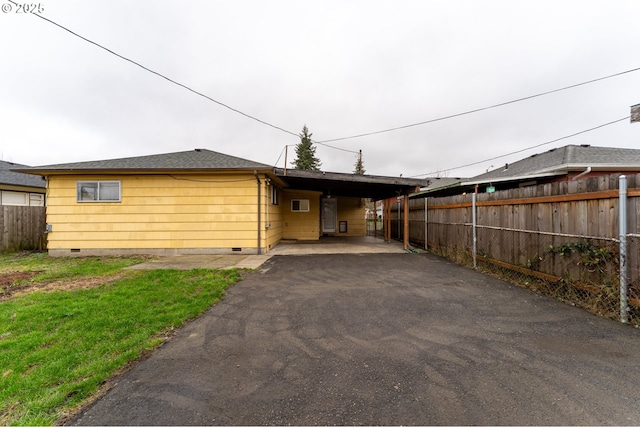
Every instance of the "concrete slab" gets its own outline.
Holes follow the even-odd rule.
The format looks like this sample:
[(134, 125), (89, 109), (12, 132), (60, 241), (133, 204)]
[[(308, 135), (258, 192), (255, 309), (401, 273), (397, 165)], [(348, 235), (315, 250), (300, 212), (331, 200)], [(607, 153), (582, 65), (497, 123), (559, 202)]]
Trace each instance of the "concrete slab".
[(304, 255), (327, 254), (356, 254), (379, 253), (405, 253), (402, 243), (396, 241), (386, 242), (382, 239), (369, 236), (362, 237), (324, 237), (317, 241), (283, 241), (270, 251), (269, 254), (274, 255)]
[(171, 269), (186, 270), (201, 268), (214, 269), (228, 269), (232, 268), (249, 269), (258, 269), (273, 256), (282, 255), (346, 254), (405, 253), (402, 243), (394, 241), (386, 242), (382, 239), (369, 236), (363, 237), (326, 237), (316, 241), (283, 241), (266, 254), (258, 255), (180, 255), (163, 257), (129, 267), (127, 269), (136, 270)]

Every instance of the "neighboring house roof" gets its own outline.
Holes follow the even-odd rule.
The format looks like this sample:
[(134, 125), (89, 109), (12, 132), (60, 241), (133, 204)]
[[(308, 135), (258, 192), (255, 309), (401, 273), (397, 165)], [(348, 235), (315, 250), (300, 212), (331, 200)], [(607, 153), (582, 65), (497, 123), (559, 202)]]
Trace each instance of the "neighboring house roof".
[(13, 169), (20, 168), (27, 168), (30, 166), (4, 161), (0, 161), (0, 186), (29, 187), (36, 189), (40, 192), (46, 188), (46, 181), (41, 177), (26, 174), (12, 171)]
[(571, 172), (582, 172), (591, 167), (591, 171), (609, 171), (613, 172), (634, 171), (640, 170), (640, 150), (608, 147), (598, 147), (587, 145), (568, 145), (563, 147), (552, 149), (546, 152), (532, 155), (526, 158), (474, 177), (469, 180), (469, 184), (507, 181), (561, 175)]
[(422, 186), (420, 191), (412, 195), (412, 197), (419, 197), (424, 194), (430, 193), (437, 191), (441, 194), (458, 194), (460, 189), (468, 180), (468, 178), (459, 178), (434, 177), (426, 179), (427, 184)]
[(445, 196), (474, 191), (479, 187), (481, 192), (487, 187), (496, 185), (502, 188), (509, 188), (526, 183), (541, 183), (569, 174), (575, 175), (585, 172), (623, 172), (640, 171), (640, 149), (633, 149), (606, 147), (598, 147), (587, 145), (568, 145), (563, 147), (552, 149), (542, 153), (532, 155), (521, 160), (470, 178), (464, 179), (442, 186), (428, 186), (412, 197), (420, 197)]
[(250, 170), (255, 169), (260, 170), (271, 169), (271, 166), (205, 149), (197, 149), (188, 151), (117, 159), (40, 166), (20, 170), (29, 173), (45, 175), (53, 173), (82, 172), (148, 172), (171, 171)]

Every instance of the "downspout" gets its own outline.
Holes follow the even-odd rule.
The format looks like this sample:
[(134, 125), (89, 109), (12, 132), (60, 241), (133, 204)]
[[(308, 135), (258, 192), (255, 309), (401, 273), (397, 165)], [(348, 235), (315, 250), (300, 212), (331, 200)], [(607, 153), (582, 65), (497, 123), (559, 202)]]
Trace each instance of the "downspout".
[(257, 206), (258, 212), (257, 228), (258, 232), (257, 237), (257, 254), (260, 255), (261, 253), (261, 183), (260, 179), (256, 170), (254, 170), (254, 174), (256, 178), (257, 182), (257, 193), (258, 197), (257, 198), (258, 201)]
[[(270, 179), (266, 178), (265, 181), (266, 186), (265, 187), (265, 212), (266, 217), (265, 228), (267, 231), (270, 227), (270, 219), (269, 212), (270, 214), (269, 205), (269, 190), (273, 191), (273, 189), (271, 185)], [(268, 236), (265, 237), (268, 239)]]
[(585, 175), (586, 175), (591, 172), (592, 168), (590, 165), (587, 169), (579, 174), (572, 178), (572, 181), (574, 181)]

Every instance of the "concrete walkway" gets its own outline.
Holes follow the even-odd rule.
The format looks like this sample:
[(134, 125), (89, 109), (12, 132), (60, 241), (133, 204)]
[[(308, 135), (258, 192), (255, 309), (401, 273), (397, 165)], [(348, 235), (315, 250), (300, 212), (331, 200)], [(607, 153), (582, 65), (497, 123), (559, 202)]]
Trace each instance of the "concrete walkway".
[(386, 242), (382, 239), (366, 236), (364, 237), (326, 237), (316, 241), (283, 241), (266, 254), (260, 255), (182, 255), (163, 257), (129, 267), (126, 269), (139, 270), (168, 269), (188, 270), (200, 268), (221, 269), (239, 268), (244, 269), (257, 269), (272, 257), (280, 255), (344, 254), (398, 253), (405, 253), (402, 243), (396, 241)]

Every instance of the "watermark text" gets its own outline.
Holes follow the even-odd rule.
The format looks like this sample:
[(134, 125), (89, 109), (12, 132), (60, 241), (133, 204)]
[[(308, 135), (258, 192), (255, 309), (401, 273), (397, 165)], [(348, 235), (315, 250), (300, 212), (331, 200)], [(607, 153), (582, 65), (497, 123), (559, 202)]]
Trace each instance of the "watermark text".
[(18, 4), (11, 2), (6, 2), (1, 5), (0, 9), (3, 13), (8, 14), (12, 13), (19, 14), (40, 14), (44, 12), (45, 8), (43, 4), (39, 3)]

